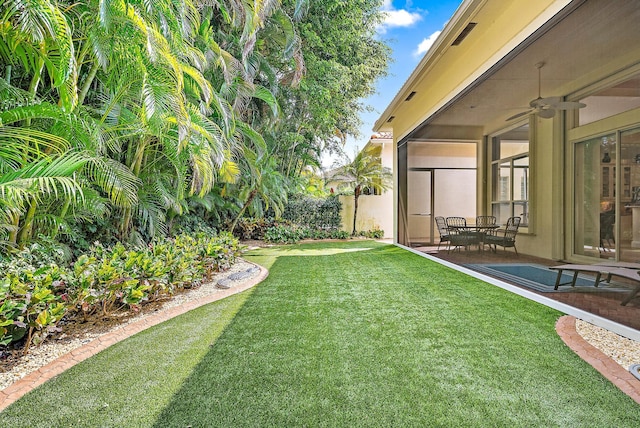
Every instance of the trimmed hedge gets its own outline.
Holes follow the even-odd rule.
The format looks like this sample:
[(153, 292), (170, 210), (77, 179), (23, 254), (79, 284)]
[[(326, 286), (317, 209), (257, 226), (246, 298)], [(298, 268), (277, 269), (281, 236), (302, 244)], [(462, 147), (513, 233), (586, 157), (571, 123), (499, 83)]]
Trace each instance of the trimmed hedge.
[(341, 225), (341, 216), (340, 214), (342, 206), (337, 196), (333, 195), (326, 198), (316, 198), (305, 196), (291, 197), (283, 213), (282, 218), (295, 224), (313, 229), (329, 230), (340, 229)]

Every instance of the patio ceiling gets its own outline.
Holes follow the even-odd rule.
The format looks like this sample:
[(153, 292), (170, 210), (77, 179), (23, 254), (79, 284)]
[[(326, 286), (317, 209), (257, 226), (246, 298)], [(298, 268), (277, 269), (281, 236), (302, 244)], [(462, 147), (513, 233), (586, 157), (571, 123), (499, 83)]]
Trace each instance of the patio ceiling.
[[(409, 139), (458, 138), (454, 135), (444, 135), (456, 128), (455, 134), (468, 138), (493, 132), (507, 125), (506, 118), (529, 108), (529, 102), (538, 96), (538, 72), (536, 64), (541, 62), (545, 64), (541, 70), (541, 97), (567, 96), (598, 80), (603, 79), (629, 64), (625, 58), (640, 45), (640, 7), (636, 1), (620, 1), (590, 0), (543, 34), (534, 35), (535, 40), (518, 52), (510, 55), (482, 76), (456, 98), (412, 132)], [(428, 83), (421, 88), (415, 87), (415, 91), (428, 90)]]

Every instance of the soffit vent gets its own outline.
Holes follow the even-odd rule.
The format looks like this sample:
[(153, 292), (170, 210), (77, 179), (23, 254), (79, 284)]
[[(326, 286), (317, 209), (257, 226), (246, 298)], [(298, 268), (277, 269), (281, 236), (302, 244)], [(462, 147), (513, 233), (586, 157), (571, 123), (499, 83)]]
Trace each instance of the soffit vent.
[(412, 99), (416, 94), (415, 90), (414, 92), (413, 90), (405, 99), (405, 101), (408, 101)]
[(455, 40), (453, 41), (452, 46), (457, 46), (461, 44), (463, 40), (464, 40), (477, 24), (478, 23), (471, 22), (467, 24), (467, 25), (461, 32)]
[(395, 118), (395, 116), (390, 116), (387, 121), (387, 123), (388, 123), (392, 122)]

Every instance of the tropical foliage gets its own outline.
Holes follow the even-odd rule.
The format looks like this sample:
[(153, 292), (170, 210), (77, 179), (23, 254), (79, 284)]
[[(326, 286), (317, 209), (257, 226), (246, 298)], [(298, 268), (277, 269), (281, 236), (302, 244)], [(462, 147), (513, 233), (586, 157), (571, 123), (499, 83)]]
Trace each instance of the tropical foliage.
[(357, 133), (359, 113), (366, 108), (358, 101), (372, 92), (374, 80), (385, 73), (389, 50), (374, 34), (380, 19), (380, 0), (325, 1), (293, 0), (250, 2), (218, 0), (212, 2), (115, 0), (111, 1), (0, 0), (0, 252), (16, 251), (43, 237), (66, 243), (78, 253), (89, 248), (94, 240), (143, 244), (169, 233), (186, 216), (198, 216), (209, 226), (234, 225), (244, 216), (260, 216), (268, 209), (280, 215), (289, 194), (309, 187), (305, 173), (318, 164), (321, 153), (339, 146), (346, 135)]
[(346, 158), (346, 163), (335, 170), (333, 180), (339, 183), (339, 189), (342, 191), (353, 192), (354, 200), (354, 210), (352, 236), (356, 236), (356, 223), (359, 197), (366, 192), (382, 192), (390, 188), (392, 184), (392, 174), (389, 168), (383, 166), (381, 159), (381, 146), (377, 145), (367, 145), (365, 148), (357, 153), (352, 160)]
[(10, 261), (0, 262), (0, 268), (6, 274), (0, 280), (0, 348), (23, 339), (25, 354), (32, 343), (41, 343), (49, 334), (59, 331), (58, 324), (62, 319), (84, 318), (95, 313), (106, 316), (118, 309), (125, 308), (137, 311), (143, 303), (171, 295), (180, 290), (193, 287), (210, 278), (213, 273), (229, 267), (240, 254), (240, 247), (237, 240), (225, 232), (217, 236), (197, 236), (183, 235), (154, 242), (145, 248), (128, 250), (120, 243), (109, 250), (98, 244), (88, 253), (80, 256), (70, 268), (51, 257), (42, 258), (40, 244), (34, 244), (22, 250), (19, 256)]
[(333, 195), (326, 198), (318, 198), (306, 196), (301, 196), (290, 198), (283, 214), (283, 218), (297, 224), (316, 229), (339, 229), (341, 226), (341, 213), (342, 205), (337, 196)]

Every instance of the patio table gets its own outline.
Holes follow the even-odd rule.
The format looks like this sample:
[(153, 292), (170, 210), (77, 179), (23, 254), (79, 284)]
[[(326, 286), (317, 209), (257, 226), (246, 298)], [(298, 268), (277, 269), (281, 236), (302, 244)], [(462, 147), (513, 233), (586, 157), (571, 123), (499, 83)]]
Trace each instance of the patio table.
[(497, 229), (501, 226), (496, 224), (492, 225), (469, 225), (452, 226), (448, 226), (448, 229), (452, 232), (450, 236), (461, 236), (460, 245), (455, 246), (465, 245), (465, 249), (469, 245), (478, 243), (478, 251), (483, 249), (484, 245), (480, 245), (483, 241), (485, 234), (491, 230)]

